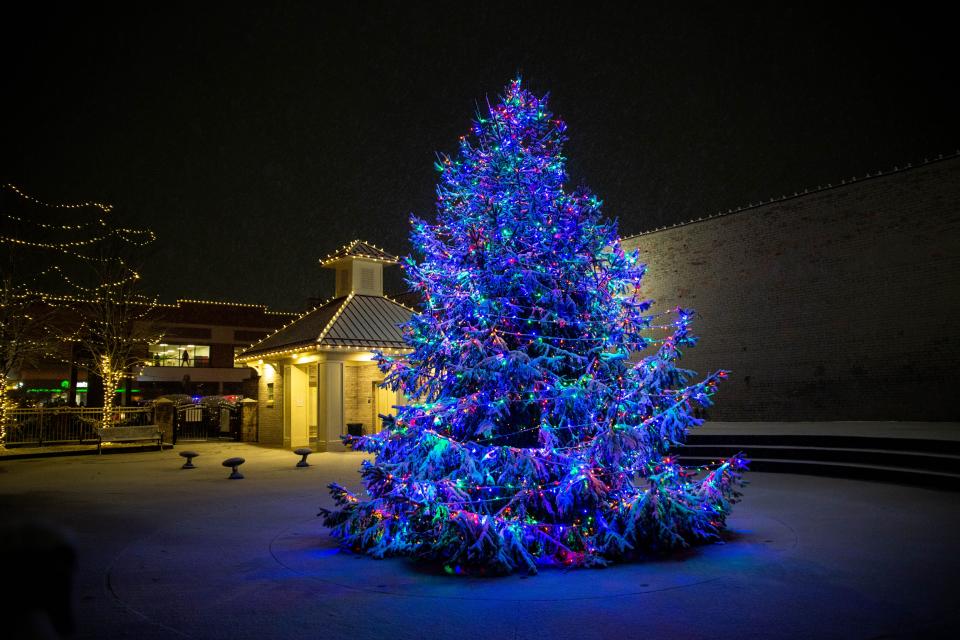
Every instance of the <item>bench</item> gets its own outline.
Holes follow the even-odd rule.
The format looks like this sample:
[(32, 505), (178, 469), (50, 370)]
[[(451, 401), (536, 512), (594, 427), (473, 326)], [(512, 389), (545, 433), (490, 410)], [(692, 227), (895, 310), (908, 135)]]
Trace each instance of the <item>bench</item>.
[(136, 442), (143, 441), (156, 442), (162, 452), (162, 440), (163, 434), (157, 425), (146, 425), (142, 426), (119, 426), (104, 428), (96, 428), (98, 439), (98, 454), (102, 454), (102, 444), (105, 442)]

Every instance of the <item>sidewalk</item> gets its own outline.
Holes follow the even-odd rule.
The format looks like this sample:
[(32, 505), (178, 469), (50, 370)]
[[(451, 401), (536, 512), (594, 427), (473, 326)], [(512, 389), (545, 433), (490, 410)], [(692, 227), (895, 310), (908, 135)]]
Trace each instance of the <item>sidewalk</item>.
[[(299, 457), (290, 451), (241, 443), (189, 443), (199, 453), (194, 470), (182, 470), (177, 450), (146, 450), (118, 455), (7, 460), (0, 464), (0, 519), (42, 521), (69, 532), (79, 553), (75, 586), (77, 639), (134, 637), (140, 640), (175, 638), (313, 638), (458, 640), (472, 635), (513, 639), (597, 640), (614, 637), (753, 638), (947, 637), (960, 623), (951, 586), (960, 570), (955, 538), (960, 516), (955, 494), (888, 484), (751, 472), (743, 501), (734, 507), (727, 544), (698, 547), (655, 562), (615, 565), (603, 570), (545, 570), (536, 576), (514, 575), (502, 578), (452, 577), (402, 558), (379, 560), (340, 551), (316, 515), (319, 507), (333, 506), (325, 487), (333, 480), (356, 490), (363, 453), (314, 453), (307, 468), (294, 467)], [(244, 456), (244, 480), (228, 480), (223, 459)]]

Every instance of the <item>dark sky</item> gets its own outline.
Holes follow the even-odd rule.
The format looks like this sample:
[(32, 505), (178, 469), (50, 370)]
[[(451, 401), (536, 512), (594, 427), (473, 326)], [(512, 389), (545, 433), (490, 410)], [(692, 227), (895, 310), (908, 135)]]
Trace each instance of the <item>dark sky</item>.
[(535, 92), (552, 92), (552, 109), (568, 122), (571, 182), (587, 185), (604, 200), (607, 215), (619, 218), (621, 233), (627, 235), (827, 182), (951, 152), (960, 147), (957, 101), (955, 23), (938, 9), (911, 2), (894, 11), (871, 4), (780, 7), (709, 2), (696, 8), (649, 4), (625, 13), (597, 1), (570, 12), (557, 3), (394, 3), (326, 3), (241, 9), (231, 4), (126, 3), (115, 7), (75, 3), (37, 3), (3, 17), (4, 89), (3, 178), (48, 201), (100, 200), (112, 203), (123, 220), (153, 228), (160, 238), (145, 270), (146, 284), (168, 300), (180, 297), (265, 303), (279, 309), (300, 309), (308, 297), (332, 293), (332, 275), (318, 268), (318, 258), (357, 236), (401, 254), (407, 253), (408, 213), (432, 215), (436, 151), (454, 151), (479, 102), (494, 96), (518, 70)]

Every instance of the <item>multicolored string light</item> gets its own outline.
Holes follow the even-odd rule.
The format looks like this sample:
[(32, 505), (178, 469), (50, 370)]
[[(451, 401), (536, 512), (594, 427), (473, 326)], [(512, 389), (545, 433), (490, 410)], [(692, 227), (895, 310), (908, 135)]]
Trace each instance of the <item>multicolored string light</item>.
[(452, 572), (529, 570), (548, 564), (593, 566), (718, 537), (737, 493), (746, 462), (738, 455), (709, 467), (685, 468), (669, 453), (700, 422), (693, 410), (710, 405), (723, 370), (690, 385), (693, 374), (676, 366), (683, 350), (696, 344), (690, 330), (693, 311), (677, 308), (665, 323), (639, 293), (645, 265), (620, 247), (615, 224), (601, 216), (601, 201), (585, 190), (568, 191), (564, 156), (565, 124), (548, 112), (547, 101), (524, 90), (519, 79), (509, 85), (502, 100), (476, 119), (471, 136), (462, 136), (457, 156), (440, 155), (436, 223), (412, 218), (412, 240), (421, 258), (403, 260), (408, 284), (422, 295), (424, 309), (404, 326), (409, 355), (377, 357), (389, 386), (412, 400), (385, 419), (383, 432), (346, 441), (376, 457), (360, 469), (368, 496), (360, 497), (337, 484), (330, 485), (338, 509), (322, 511), (326, 523), (348, 548), (378, 556), (407, 555), (438, 561)]

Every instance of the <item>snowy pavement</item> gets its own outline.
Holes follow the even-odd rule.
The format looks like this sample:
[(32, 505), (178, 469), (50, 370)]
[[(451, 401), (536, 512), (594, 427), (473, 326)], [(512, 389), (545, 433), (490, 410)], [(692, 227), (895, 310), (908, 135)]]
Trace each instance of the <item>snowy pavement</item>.
[[(0, 461), (0, 517), (5, 524), (19, 520), (43, 521), (70, 533), (80, 557), (74, 589), (76, 638), (402, 638), (577, 638), (804, 638), (947, 637), (960, 623), (953, 583), (960, 567), (955, 533), (960, 522), (959, 494), (897, 485), (811, 477), (754, 473), (730, 521), (731, 541), (697, 548), (667, 560), (590, 570), (544, 570), (536, 576), (515, 575), (503, 578), (449, 576), (402, 559), (376, 560), (339, 552), (316, 516), (319, 505), (331, 506), (324, 485), (334, 480), (357, 488), (360, 453), (326, 453), (310, 455), (310, 468), (295, 468), (299, 456), (288, 451), (238, 443), (194, 443), (196, 469), (182, 471), (177, 449), (87, 456)], [(244, 456), (244, 480), (228, 480), (223, 458)]]

